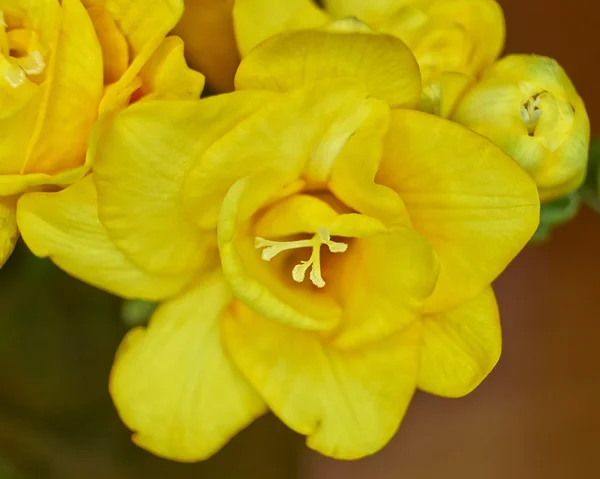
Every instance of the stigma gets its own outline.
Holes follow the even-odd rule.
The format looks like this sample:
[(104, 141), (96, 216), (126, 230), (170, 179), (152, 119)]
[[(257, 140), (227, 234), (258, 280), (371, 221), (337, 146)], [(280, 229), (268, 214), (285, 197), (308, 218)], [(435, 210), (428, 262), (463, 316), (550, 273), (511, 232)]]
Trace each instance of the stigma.
[(260, 237), (255, 237), (255, 247), (262, 250), (261, 256), (263, 260), (269, 261), (274, 257), (281, 252), (295, 249), (306, 248), (311, 248), (312, 252), (310, 258), (306, 261), (302, 261), (293, 268), (292, 273), (292, 277), (296, 282), (301, 283), (305, 280), (307, 272), (310, 269), (309, 277), (312, 283), (319, 288), (323, 288), (326, 284), (322, 276), (320, 252), (322, 245), (326, 245), (331, 253), (342, 253), (346, 251), (349, 246), (345, 243), (338, 242), (331, 240), (329, 231), (325, 228), (321, 227), (311, 239), (284, 242), (268, 240)]

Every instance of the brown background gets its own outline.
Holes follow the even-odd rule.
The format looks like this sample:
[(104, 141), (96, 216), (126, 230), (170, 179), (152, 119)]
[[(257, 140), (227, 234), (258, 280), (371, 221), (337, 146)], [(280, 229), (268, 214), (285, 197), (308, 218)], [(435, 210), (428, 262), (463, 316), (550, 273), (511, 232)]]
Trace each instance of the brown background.
[[(353, 463), (334, 462), (304, 449), (301, 440), (271, 417), (260, 420), (209, 461), (192, 465), (169, 463), (134, 447), (112, 408), (105, 386), (112, 358), (125, 329), (121, 321), (118, 301), (61, 274), (50, 263), (33, 259), (21, 248), (0, 274), (0, 479), (193, 479), (439, 479), (591, 479), (600, 478), (600, 308), (599, 273), (600, 217), (586, 210), (573, 223), (557, 232), (547, 245), (527, 248), (496, 283), (504, 327), (504, 354), (498, 367), (475, 393), (461, 400), (445, 400), (418, 393), (396, 438), (378, 455)], [(600, 58), (600, 0), (501, 0), (508, 20), (508, 51), (544, 54), (555, 57), (566, 68), (587, 103), (593, 123), (600, 114), (600, 94), (596, 85)]]

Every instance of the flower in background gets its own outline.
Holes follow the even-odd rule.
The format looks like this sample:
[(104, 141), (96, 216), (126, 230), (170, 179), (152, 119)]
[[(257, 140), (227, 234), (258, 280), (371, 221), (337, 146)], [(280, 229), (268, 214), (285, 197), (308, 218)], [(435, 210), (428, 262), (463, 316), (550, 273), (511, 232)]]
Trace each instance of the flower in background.
[(531, 176), (537, 184), (542, 202), (548, 202), (568, 194), (577, 189), (584, 180), (587, 169), (590, 135), (590, 124), (585, 106), (568, 76), (555, 60), (541, 56), (527, 55), (511, 55), (502, 59), (486, 72), (478, 83), (468, 91), (457, 107), (452, 119), (491, 139), (514, 158)]
[(237, 92), (192, 101), (141, 102), (105, 119), (93, 146), (94, 174), (56, 194), (31, 193), (19, 201), (18, 218), (24, 239), (35, 254), (49, 257), (69, 273), (122, 296), (150, 300), (164, 299), (147, 326), (133, 329), (124, 340), (111, 373), (110, 391), (123, 421), (132, 429), (134, 442), (156, 454), (182, 462), (208, 458), (242, 428), (269, 409), (294, 430), (308, 437), (308, 446), (335, 458), (354, 459), (376, 452), (394, 435), (416, 388), (443, 396), (458, 397), (471, 392), (493, 368), (500, 354), (501, 332), (491, 283), (529, 240), (538, 223), (539, 205), (535, 184), (515, 162), (487, 139), (455, 123), (412, 109), (421, 100), (420, 76), (415, 59), (400, 39), (350, 31), (312, 31), (283, 34), (266, 41), (245, 57), (236, 76)]
[(0, 3), (0, 167), (0, 266), (11, 253), (18, 236), (14, 206), (19, 195), (29, 190), (67, 185), (83, 177), (91, 167), (86, 157), (89, 135), (96, 120), (101, 112), (123, 107), (141, 98), (177, 98), (199, 96), (204, 78), (186, 67), (181, 40), (175, 37), (164, 38), (183, 12), (183, 0), (83, 0), (43, 0), (29, 1), (5, 0)]
[(588, 158), (590, 127), (584, 104), (564, 70), (553, 60), (542, 56), (511, 55), (496, 62), (504, 45), (505, 25), (501, 6), (493, 0), (324, 0), (324, 10), (310, 0), (293, 0), (289, 2), (278, 2), (274, 0), (236, 0), (234, 8), (235, 30), (241, 53), (245, 55), (266, 38), (286, 31), (313, 28), (332, 28), (331, 19), (352, 17), (360, 21), (345, 22), (344, 27), (390, 34), (404, 41), (415, 55), (421, 71), (423, 86), (419, 109), (456, 121), (488, 137), (513, 157), (535, 180), (543, 203), (559, 199), (576, 190), (584, 180)]
[(416, 58), (421, 71), (423, 87), (419, 109), (445, 117), (449, 115), (460, 96), (475, 80), (480, 73), (497, 59), (503, 49), (505, 36), (505, 24), (502, 9), (495, 0), (384, 0), (375, 2), (371, 0), (324, 0), (325, 9), (321, 10), (310, 0), (294, 0), (283, 2), (275, 0), (235, 0), (234, 19), (236, 36), (242, 55), (246, 54), (255, 46), (269, 36), (291, 30), (322, 27), (335, 19), (356, 18), (375, 32), (393, 35), (407, 44)]

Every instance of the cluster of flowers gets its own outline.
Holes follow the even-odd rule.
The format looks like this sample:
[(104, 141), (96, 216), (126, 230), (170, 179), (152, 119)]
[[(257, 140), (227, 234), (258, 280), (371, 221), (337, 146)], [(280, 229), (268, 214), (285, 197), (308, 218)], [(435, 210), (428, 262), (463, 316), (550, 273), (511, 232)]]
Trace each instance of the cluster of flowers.
[[(498, 60), (506, 36), (502, 11), (494, 0), (325, 0), (323, 8), (307, 0), (202, 0), (183, 17), (188, 26), (225, 12), (233, 26), (231, 39), (212, 38), (216, 45), (235, 39), (242, 59), (235, 73), (235, 91), (200, 98), (205, 78), (185, 63), (182, 39), (168, 35), (184, 13), (184, 0), (0, 0), (0, 260), (8, 258), (19, 233), (34, 254), (49, 258), (70, 274), (122, 297), (162, 302), (146, 327), (135, 328), (126, 336), (113, 367), (109, 391), (136, 444), (167, 458), (188, 462), (209, 457), (246, 425), (269, 410), (306, 438), (309, 446), (333, 458), (354, 459), (379, 451), (395, 433), (416, 388), (441, 396), (460, 397), (475, 389), (497, 363), (501, 348), (499, 316), (491, 284), (532, 237), (538, 225), (540, 205), (578, 188), (585, 176), (590, 126), (583, 102), (562, 68), (550, 58), (516, 54)], [(211, 56), (209, 85), (234, 84), (217, 66), (235, 60)], [(210, 57), (211, 43), (196, 46)]]

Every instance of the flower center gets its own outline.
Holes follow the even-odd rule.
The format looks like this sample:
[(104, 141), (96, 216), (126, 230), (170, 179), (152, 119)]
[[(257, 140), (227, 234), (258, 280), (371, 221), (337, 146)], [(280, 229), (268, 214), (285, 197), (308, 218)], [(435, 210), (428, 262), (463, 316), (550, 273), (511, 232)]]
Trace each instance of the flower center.
[(540, 106), (541, 93), (538, 93), (527, 100), (523, 106), (520, 111), (524, 123), (528, 131), (529, 135), (534, 135), (538, 122), (543, 113)]
[(40, 76), (43, 72), (46, 66), (42, 51), (42, 46), (39, 37), (36, 32), (19, 25), (11, 29), (11, 24), (7, 21), (3, 11), (0, 9), (0, 76), (6, 83), (9, 87), (18, 88), (29, 80), (35, 83), (40, 83), (42, 79)]
[(258, 249), (264, 248), (261, 255), (263, 260), (269, 261), (281, 252), (301, 248), (312, 248), (312, 253), (309, 259), (298, 264), (292, 269), (292, 276), (295, 281), (299, 283), (303, 282), (309, 268), (311, 269), (309, 277), (313, 284), (322, 289), (326, 284), (322, 276), (320, 252), (321, 245), (326, 245), (331, 253), (342, 253), (346, 251), (349, 246), (345, 243), (338, 242), (331, 240), (329, 231), (322, 226), (311, 239), (284, 242), (267, 240), (260, 237), (255, 237), (255, 247)]

